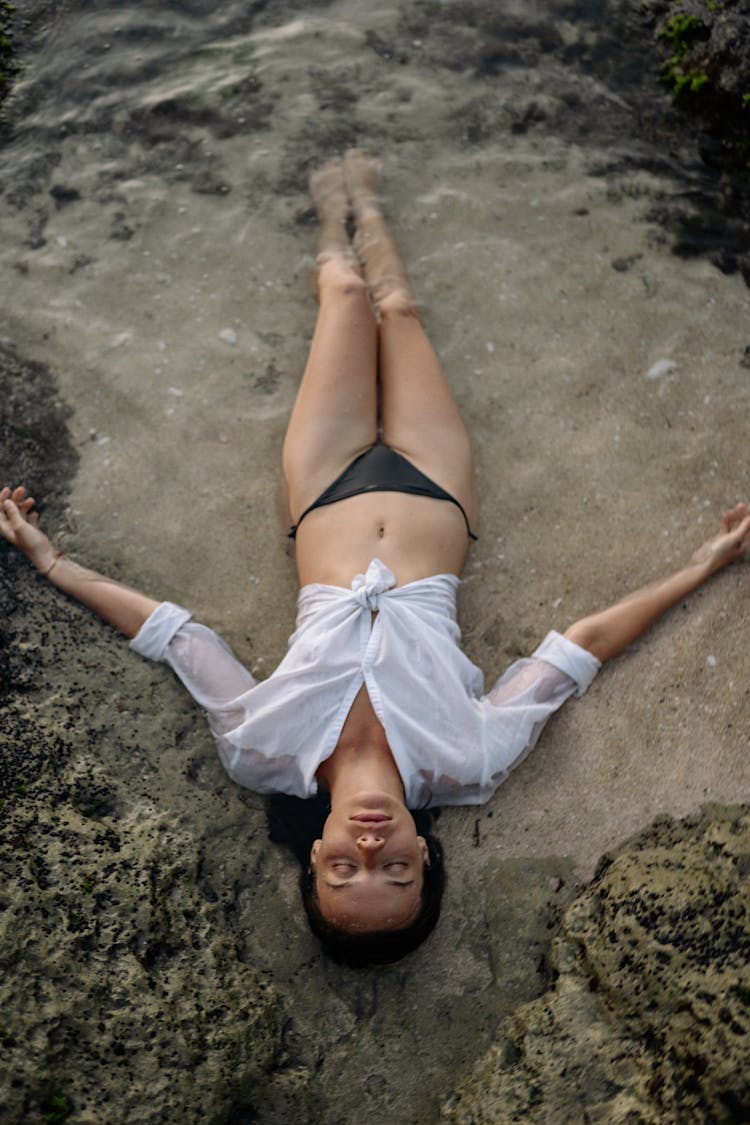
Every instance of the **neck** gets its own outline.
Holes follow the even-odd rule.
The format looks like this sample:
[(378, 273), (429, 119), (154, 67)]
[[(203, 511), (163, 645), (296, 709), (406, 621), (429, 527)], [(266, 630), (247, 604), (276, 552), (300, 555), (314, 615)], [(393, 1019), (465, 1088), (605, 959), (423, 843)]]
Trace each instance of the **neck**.
[(329, 791), (332, 806), (348, 800), (361, 792), (381, 792), (403, 804), (404, 792), (401, 778), (389, 748), (379, 744), (365, 744), (355, 745), (338, 745), (332, 756), (318, 770), (318, 779)]

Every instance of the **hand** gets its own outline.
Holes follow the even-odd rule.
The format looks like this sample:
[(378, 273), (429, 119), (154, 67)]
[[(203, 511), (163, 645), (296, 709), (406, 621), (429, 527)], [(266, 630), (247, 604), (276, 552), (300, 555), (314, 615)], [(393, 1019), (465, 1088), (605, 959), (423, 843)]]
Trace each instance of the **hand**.
[(9, 543), (24, 554), (38, 570), (44, 572), (53, 562), (56, 555), (48, 538), (38, 527), (38, 513), (32, 510), (35, 503), (33, 498), (26, 496), (26, 489), (21, 486), (12, 490), (6, 486), (0, 490), (0, 535)]
[(743, 503), (739, 503), (722, 515), (723, 531), (707, 540), (692, 556), (692, 563), (707, 565), (711, 574), (735, 561), (750, 551), (750, 505)]

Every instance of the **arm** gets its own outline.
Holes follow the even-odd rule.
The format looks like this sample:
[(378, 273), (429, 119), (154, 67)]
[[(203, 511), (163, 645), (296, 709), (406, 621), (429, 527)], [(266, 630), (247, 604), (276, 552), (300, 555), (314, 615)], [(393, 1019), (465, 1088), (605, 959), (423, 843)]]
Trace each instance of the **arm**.
[(603, 662), (619, 654), (670, 608), (704, 583), (715, 573), (741, 557), (750, 546), (750, 506), (740, 503), (722, 517), (723, 530), (703, 544), (694, 554), (688, 564), (676, 572), (637, 591), (601, 612), (583, 618), (570, 627), (564, 635), (590, 652)]
[(55, 550), (48, 538), (38, 527), (38, 514), (33, 511), (34, 499), (25, 496), (25, 489), (17, 488), (12, 491), (7, 487), (0, 490), (0, 535), (23, 554), (48, 581), (92, 610), (129, 637), (133, 638), (159, 603), (133, 589), (79, 565)]

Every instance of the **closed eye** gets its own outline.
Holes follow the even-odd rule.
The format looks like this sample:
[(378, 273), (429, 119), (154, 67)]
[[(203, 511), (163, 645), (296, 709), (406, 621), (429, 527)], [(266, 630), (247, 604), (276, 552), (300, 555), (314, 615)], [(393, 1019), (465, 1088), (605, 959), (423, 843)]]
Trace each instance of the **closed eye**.
[[(348, 888), (355, 885), (352, 881), (347, 881), (339, 883), (332, 883), (326, 880), (326, 885), (332, 890), (336, 890)], [(389, 879), (385, 881), (385, 886), (406, 887), (414, 885), (414, 880), (401, 881)]]

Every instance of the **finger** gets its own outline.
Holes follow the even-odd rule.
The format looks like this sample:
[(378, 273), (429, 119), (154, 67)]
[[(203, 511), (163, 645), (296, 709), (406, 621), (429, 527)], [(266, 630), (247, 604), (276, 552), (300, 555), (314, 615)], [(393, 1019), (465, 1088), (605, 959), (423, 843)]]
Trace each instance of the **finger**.
[(6, 499), (3, 503), (3, 511), (7, 524), (14, 530), (23, 525), (24, 521), (15, 502), (11, 499)]
[(21, 502), (25, 496), (26, 490), (24, 486), (17, 486), (11, 494), (11, 499), (17, 504)]
[(747, 505), (743, 503), (738, 503), (732, 508), (723, 513), (721, 521), (724, 531), (731, 532), (750, 512)]
[(35, 505), (35, 501), (32, 497), (27, 497), (19, 506), (20, 510), (24, 513), (28, 513), (30, 509)]
[(6, 486), (0, 490), (0, 505), (7, 498), (10, 496), (10, 488)]
[(36, 512), (31, 512), (28, 518), (30, 524), (35, 527), (38, 525), (39, 519), (39, 514)]
[(750, 534), (750, 514), (747, 514), (729, 533), (729, 537), (730, 546), (740, 553), (746, 548), (747, 539)]

